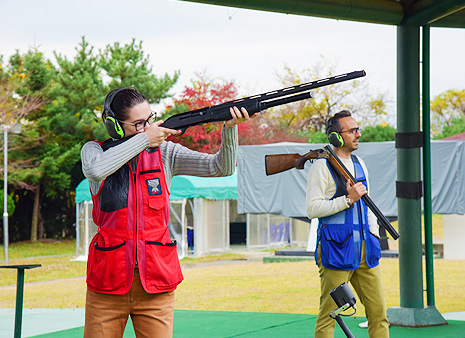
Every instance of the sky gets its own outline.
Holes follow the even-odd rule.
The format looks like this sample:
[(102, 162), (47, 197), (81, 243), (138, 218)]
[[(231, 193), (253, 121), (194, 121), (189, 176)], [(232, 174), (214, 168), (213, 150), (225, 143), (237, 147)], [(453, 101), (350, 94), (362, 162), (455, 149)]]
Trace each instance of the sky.
[[(25, 52), (32, 47), (36, 47), (53, 61), (53, 51), (72, 59), (83, 36), (97, 50), (115, 42), (130, 43), (133, 39), (143, 42), (143, 49), (148, 55), (155, 74), (160, 76), (180, 70), (180, 79), (170, 93), (178, 95), (198, 72), (235, 82), (241, 95), (249, 96), (281, 88), (278, 76), (286, 66), (297, 72), (312, 68), (322, 57), (336, 68), (336, 73), (340, 74), (365, 69), (372, 92), (384, 92), (395, 103), (396, 89), (396, 26), (351, 22), (242, 9), (171, 0), (92, 0), (68, 1), (56, 0), (5, 1), (0, 4), (0, 53), (6, 61), (17, 50)], [(465, 29), (431, 28), (431, 98), (451, 88), (465, 89)]]

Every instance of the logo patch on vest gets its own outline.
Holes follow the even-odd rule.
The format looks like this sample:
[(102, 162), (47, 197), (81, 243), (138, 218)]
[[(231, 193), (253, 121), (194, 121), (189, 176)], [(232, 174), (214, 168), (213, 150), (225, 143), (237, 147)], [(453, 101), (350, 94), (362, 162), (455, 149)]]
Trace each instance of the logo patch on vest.
[(162, 193), (162, 191), (160, 185), (160, 180), (157, 178), (153, 178), (155, 179), (150, 179), (146, 181), (149, 195), (161, 195)]

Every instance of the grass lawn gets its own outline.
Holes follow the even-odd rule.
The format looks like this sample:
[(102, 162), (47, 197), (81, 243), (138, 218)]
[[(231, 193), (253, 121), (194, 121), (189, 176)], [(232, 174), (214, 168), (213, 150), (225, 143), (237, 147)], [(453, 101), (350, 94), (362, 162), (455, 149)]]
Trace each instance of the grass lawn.
[[(185, 280), (178, 288), (176, 295), (176, 309), (220, 311), (240, 311), (317, 314), (319, 299), (319, 280), (317, 268), (313, 260), (296, 262), (278, 263), (244, 263), (243, 256), (228, 254), (194, 259), (186, 259), (182, 261)], [(10, 264), (43, 264), (40, 268), (25, 271), (25, 279), (28, 284), (25, 287), (24, 308), (62, 308), (85, 307), (85, 280), (86, 262), (71, 261), (75, 251), (75, 241), (55, 241), (34, 243), (14, 243), (10, 245)], [(441, 313), (450, 312), (465, 311), (465, 307), (461, 290), (465, 288), (465, 276), (464, 261), (434, 259), (436, 306)], [(399, 271), (398, 258), (381, 259), (382, 278), (387, 306), (399, 306)], [(0, 308), (11, 308), (15, 307), (16, 279), (16, 270), (0, 269)], [(214, 260), (224, 260), (224, 264), (192, 264), (207, 262)], [(442, 217), (436, 217), (434, 228), (442, 226)], [(364, 316), (363, 306), (359, 305), (357, 315)], [(55, 255), (55, 257), (43, 257), (48, 255)], [(24, 258), (35, 256), (40, 258)]]

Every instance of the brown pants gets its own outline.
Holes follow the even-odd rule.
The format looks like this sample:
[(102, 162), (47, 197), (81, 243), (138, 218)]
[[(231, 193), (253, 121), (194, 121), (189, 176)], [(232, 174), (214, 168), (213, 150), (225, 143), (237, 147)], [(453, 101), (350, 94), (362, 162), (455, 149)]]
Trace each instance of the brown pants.
[(86, 296), (85, 325), (84, 338), (122, 338), (128, 318), (130, 314), (132, 321), (137, 338), (171, 338), (173, 334), (173, 324), (175, 295), (174, 291), (155, 294), (149, 294), (142, 288), (138, 271), (136, 268), (133, 284), (129, 293), (122, 295), (115, 295), (98, 293), (88, 290)]

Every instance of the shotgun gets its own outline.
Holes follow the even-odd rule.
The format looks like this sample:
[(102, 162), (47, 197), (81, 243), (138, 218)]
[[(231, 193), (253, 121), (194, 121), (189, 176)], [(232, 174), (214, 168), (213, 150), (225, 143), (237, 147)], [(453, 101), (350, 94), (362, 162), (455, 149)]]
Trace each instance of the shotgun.
[[(265, 155), (265, 167), (267, 176), (286, 171), (293, 168), (299, 169), (303, 169), (304, 165), (307, 160), (311, 161), (320, 158), (326, 158), (330, 163), (343, 178), (350, 181), (350, 185), (354, 185), (358, 182), (350, 173), (334, 152), (330, 146), (325, 146), (324, 149), (313, 150), (304, 155), (294, 154)], [(361, 196), (366, 205), (375, 215), (380, 223), (395, 241), (399, 238), (399, 234), (393, 227), (367, 194)]]
[(265, 109), (302, 100), (312, 98), (310, 90), (321, 87), (365, 76), (365, 71), (361, 70), (343, 74), (297, 85), (265, 93), (244, 98), (226, 102), (222, 104), (198, 109), (174, 115), (168, 118), (161, 126), (167, 128), (181, 130), (183, 134), (187, 128), (193, 126), (211, 122), (227, 121), (231, 119), (230, 108), (236, 106), (239, 108), (243, 107), (246, 108), (250, 116), (258, 112), (263, 112)]

